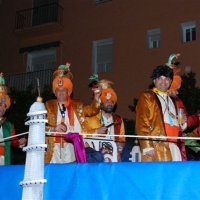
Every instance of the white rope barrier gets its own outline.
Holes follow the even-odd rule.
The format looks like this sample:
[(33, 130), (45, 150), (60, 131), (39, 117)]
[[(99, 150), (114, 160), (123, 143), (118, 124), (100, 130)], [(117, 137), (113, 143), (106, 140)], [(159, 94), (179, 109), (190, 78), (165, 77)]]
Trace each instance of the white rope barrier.
[(12, 136), (0, 139), (0, 142), (4, 142), (6, 140), (10, 140), (8, 139), (14, 138), (19, 136), (28, 134), (30, 132), (25, 132), (23, 133), (22, 133)]
[[(171, 139), (175, 139), (192, 140), (200, 140), (200, 137), (181, 137), (165, 136), (148, 136), (132, 135), (124, 135), (116, 134), (110, 135), (109, 133), (109, 136), (114, 137), (121, 137), (136, 138), (155, 139), (159, 139), (161, 140), (170, 138)], [(86, 137), (91, 136), (93, 138), (99, 139), (98, 138), (100, 137), (105, 137), (105, 134), (96, 134), (82, 133), (78, 133), (83, 136), (88, 136)], [(9, 139), (24, 135), (28, 134), (30, 132), (25, 132), (23, 133), (22, 133), (12, 136), (1, 139), (0, 138), (0, 142), (4, 142), (5, 140), (9, 140)], [(61, 132), (63, 133), (57, 132), (46, 132), (46, 134), (50, 136), (52, 134), (59, 134), (64, 135), (70, 132)], [(102, 139), (104, 138), (100, 138)]]
[[(188, 140), (186, 139), (200, 140), (200, 137), (180, 137), (176, 136), (178, 137), (170, 136), (148, 136), (132, 135), (128, 135), (112, 134), (114, 135), (109, 134), (109, 136), (114, 137), (123, 137), (138, 138), (143, 138), (147, 139), (151, 138), (156, 139), (154, 138), (163, 139), (169, 139), (167, 138), (176, 139), (183, 139)], [(94, 137), (98, 138), (99, 137), (104, 137), (107, 135), (103, 134), (97, 134), (99, 135), (92, 133), (94, 134), (89, 133), (91, 134), (87, 133), (78, 133), (83, 136), (88, 136), (86, 137), (90, 136), (94, 138)], [(55, 132), (45, 132), (49, 134), (47, 135), (52, 134), (59, 134), (64, 135), (70, 132), (63, 133)]]

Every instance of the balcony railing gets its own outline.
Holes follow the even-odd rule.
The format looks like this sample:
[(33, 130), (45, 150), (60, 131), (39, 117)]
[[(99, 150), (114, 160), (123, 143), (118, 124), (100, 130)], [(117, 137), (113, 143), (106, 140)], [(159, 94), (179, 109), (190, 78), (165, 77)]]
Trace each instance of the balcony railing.
[(29, 9), (24, 10), (16, 12), (15, 25), (15, 30), (28, 28), (45, 24), (54, 22), (60, 24), (62, 27), (63, 23), (63, 10), (64, 10), (61, 6), (56, 3), (52, 3), (54, 4), (50, 4), (42, 6), (36, 7)]
[(39, 80), (40, 86), (41, 91), (43, 89), (45, 85), (50, 85), (52, 82), (52, 75), (54, 70), (50, 69), (45, 70), (31, 72), (18, 74), (16, 74), (10, 75), (9, 87), (13, 87), (18, 90), (23, 91), (27, 89), (27, 86), (32, 85), (33, 89), (36, 90), (37, 90), (37, 82), (36, 78), (40, 79)]

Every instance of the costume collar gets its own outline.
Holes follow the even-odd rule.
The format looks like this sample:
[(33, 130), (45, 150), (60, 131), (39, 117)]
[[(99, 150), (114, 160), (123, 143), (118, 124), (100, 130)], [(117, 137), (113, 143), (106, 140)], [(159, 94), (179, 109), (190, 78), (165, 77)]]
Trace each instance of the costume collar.
[(155, 92), (157, 94), (163, 94), (168, 95), (168, 90), (165, 92), (160, 91), (160, 90), (155, 87), (153, 88), (153, 92)]

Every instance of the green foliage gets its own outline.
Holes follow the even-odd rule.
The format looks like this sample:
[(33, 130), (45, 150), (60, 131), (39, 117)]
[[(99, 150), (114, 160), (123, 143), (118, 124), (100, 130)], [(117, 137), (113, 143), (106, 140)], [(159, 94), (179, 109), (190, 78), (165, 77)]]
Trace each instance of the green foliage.
[(193, 114), (199, 110), (200, 110), (200, 88), (198, 87), (196, 87), (196, 82), (195, 73), (193, 72), (191, 72), (187, 74), (184, 74), (180, 77), (182, 77), (182, 82), (181, 87), (179, 90), (179, 97), (183, 102), (187, 110), (188, 114)]

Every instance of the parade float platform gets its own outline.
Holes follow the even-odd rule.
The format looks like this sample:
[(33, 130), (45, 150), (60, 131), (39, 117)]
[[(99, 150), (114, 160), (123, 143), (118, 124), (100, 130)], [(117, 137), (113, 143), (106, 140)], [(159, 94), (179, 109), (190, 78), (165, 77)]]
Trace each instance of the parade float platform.
[[(190, 161), (186, 162), (168, 162), (146, 163), (139, 162), (137, 163), (130, 162), (124, 163), (105, 163), (63, 164), (46, 164), (44, 178), (48, 180), (44, 185), (44, 200), (49, 200), (53, 199), (58, 200), (62, 200), (66, 199), (71, 200), (108, 200), (117, 199), (130, 200), (134, 199), (145, 200), (168, 200), (172, 199), (181, 200), (185, 200), (200, 199), (200, 162)], [(20, 200), (22, 196), (22, 192), (23, 188), (18, 183), (23, 180), (25, 165), (11, 165), (9, 166), (0, 166), (0, 178), (1, 182), (0, 187), (0, 200)]]

